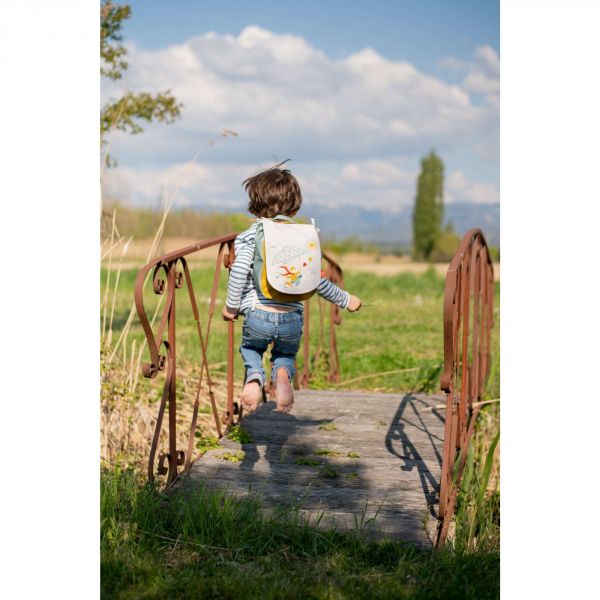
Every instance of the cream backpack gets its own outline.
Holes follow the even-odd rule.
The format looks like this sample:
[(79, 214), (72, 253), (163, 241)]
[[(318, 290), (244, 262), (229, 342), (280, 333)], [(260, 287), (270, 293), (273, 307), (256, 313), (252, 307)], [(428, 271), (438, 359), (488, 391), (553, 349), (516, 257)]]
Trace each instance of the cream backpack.
[(264, 218), (259, 221), (256, 232), (256, 248), (253, 269), (254, 284), (266, 298), (286, 302), (295, 302), (309, 298), (315, 293), (321, 279), (321, 252), (318, 232), (313, 219), (311, 224), (298, 224), (289, 217), (279, 216), (272, 219)]

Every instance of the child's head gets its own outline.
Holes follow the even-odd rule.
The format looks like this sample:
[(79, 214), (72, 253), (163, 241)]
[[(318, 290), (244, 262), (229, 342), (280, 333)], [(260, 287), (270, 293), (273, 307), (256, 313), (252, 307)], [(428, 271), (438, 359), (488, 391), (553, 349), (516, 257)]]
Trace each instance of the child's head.
[(296, 179), (289, 170), (275, 167), (264, 171), (245, 180), (242, 184), (249, 195), (249, 200), (248, 211), (258, 217), (272, 218), (278, 215), (293, 216), (298, 212), (302, 203), (302, 197), (299, 185)]

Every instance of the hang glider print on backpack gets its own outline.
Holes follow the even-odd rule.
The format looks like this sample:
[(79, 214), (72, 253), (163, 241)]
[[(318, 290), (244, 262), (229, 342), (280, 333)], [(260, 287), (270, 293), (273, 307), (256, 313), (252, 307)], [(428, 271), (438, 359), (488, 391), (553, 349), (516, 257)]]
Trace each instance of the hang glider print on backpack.
[(287, 217), (279, 216), (272, 219), (263, 218), (259, 221), (256, 232), (256, 248), (253, 271), (255, 285), (266, 298), (284, 302), (295, 302), (310, 298), (316, 291), (321, 279), (321, 262), (322, 258), (318, 231), (314, 224), (299, 224)]

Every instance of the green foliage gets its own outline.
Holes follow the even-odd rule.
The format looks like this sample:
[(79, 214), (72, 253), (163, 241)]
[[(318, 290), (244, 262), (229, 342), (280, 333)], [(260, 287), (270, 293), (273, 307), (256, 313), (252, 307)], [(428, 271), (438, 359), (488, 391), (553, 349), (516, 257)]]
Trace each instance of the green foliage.
[[(475, 436), (469, 447), (462, 480), (460, 484), (457, 500), (456, 527), (456, 537), (453, 545), (461, 551), (471, 552), (483, 549), (495, 549), (499, 548), (500, 526), (500, 495), (497, 481), (490, 487), (490, 482), (493, 470), (497, 466), (494, 455), (499, 439), (499, 432), (496, 427), (496, 432), (490, 443), (489, 432), (484, 435)], [(486, 417), (484, 411), (479, 418)], [(494, 412), (498, 414), (497, 408)]]
[(171, 95), (170, 90), (154, 95), (145, 92), (139, 93), (128, 92), (118, 100), (111, 101), (104, 106), (101, 113), (101, 134), (104, 139), (111, 129), (116, 129), (132, 134), (137, 134), (143, 132), (143, 128), (138, 121), (143, 121), (150, 123), (154, 121), (169, 123), (174, 122), (180, 115), (181, 104)]
[(227, 461), (232, 462), (240, 462), (244, 460), (245, 456), (245, 452), (240, 450), (233, 452), (226, 452), (222, 454), (220, 458)]
[(102, 63), (101, 70), (101, 75), (114, 80), (120, 79), (124, 70), (128, 68), (128, 64), (123, 58), (128, 51), (119, 43), (123, 40), (120, 32), (123, 21), (129, 18), (131, 14), (131, 8), (127, 5), (122, 6), (116, 5), (109, 1), (104, 1), (101, 10), (100, 46)]
[(276, 515), (264, 515), (255, 499), (236, 500), (223, 493), (201, 486), (178, 493), (160, 494), (153, 487), (144, 484), (131, 472), (116, 469), (101, 472), (101, 598), (162, 598), (177, 599), (219, 597), (243, 600), (253, 598), (365, 598), (430, 600), (456, 598), (462, 600), (486, 600), (499, 597), (499, 555), (497, 551), (482, 551), (471, 554), (441, 550), (420, 549), (397, 541), (370, 542), (365, 536), (320, 530), (302, 518), (296, 510), (281, 511)]
[(440, 233), (434, 244), (434, 247), (430, 257), (432, 261), (448, 263), (452, 259), (460, 244), (461, 238), (456, 234), (451, 225), (448, 225), (444, 231)]
[(347, 453), (347, 457), (350, 458), (360, 458), (360, 454), (358, 452), (354, 451), (350, 451)]
[(443, 367), (443, 363), (432, 365), (421, 365), (417, 373), (412, 389), (419, 392), (431, 393), (437, 391), (439, 388), (439, 383)]
[[(104, 146), (109, 130), (116, 129), (134, 134), (144, 131), (138, 121), (144, 121), (148, 123), (155, 121), (171, 123), (179, 117), (182, 106), (168, 90), (154, 95), (144, 92), (136, 93), (128, 92), (119, 99), (112, 99), (104, 105), (101, 111), (100, 120), (101, 139)], [(129, 65), (124, 58), (128, 52), (121, 43), (122, 39), (121, 29), (124, 21), (131, 16), (131, 8), (127, 5), (116, 5), (109, 0), (105, 0), (101, 7), (100, 32), (101, 67), (101, 76), (114, 80), (121, 79)], [(107, 164), (114, 164), (107, 155)]]
[(417, 192), (413, 214), (413, 254), (415, 258), (429, 260), (434, 249), (437, 240), (440, 234), (443, 216), (443, 193), (444, 167), (440, 158), (433, 151), (421, 161), (421, 171), (417, 183)]
[(195, 434), (196, 440), (196, 448), (199, 449), (201, 454), (203, 454), (212, 449), (219, 447), (220, 443), (218, 438), (205, 434), (203, 430), (199, 427)]
[(496, 246), (488, 246), (490, 258), (491, 258), (493, 262), (499, 262), (500, 260), (500, 248)]
[(241, 424), (238, 424), (231, 427), (227, 435), (228, 438), (240, 444), (248, 444), (253, 442), (253, 438)]

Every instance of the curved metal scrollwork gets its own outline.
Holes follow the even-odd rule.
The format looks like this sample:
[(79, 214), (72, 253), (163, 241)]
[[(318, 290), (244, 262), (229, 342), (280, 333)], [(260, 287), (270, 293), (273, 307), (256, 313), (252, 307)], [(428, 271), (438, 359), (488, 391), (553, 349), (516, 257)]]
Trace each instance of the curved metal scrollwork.
[[(222, 437), (228, 428), (242, 417), (242, 410), (234, 399), (234, 322), (228, 322), (227, 371), (227, 407), (224, 415), (219, 415), (215, 400), (207, 358), (207, 350), (216, 303), (221, 270), (230, 268), (234, 260), (234, 240), (237, 233), (200, 242), (157, 258), (145, 265), (137, 274), (135, 285), (135, 307), (148, 344), (150, 361), (142, 364), (143, 376), (154, 379), (160, 371), (167, 371), (150, 451), (147, 474), (150, 481), (154, 480), (155, 474), (166, 475), (166, 485), (170, 486), (180, 473), (179, 467), (184, 467), (183, 471), (188, 471), (194, 459), (192, 455), (197, 425), (200, 394), (204, 377), (218, 436)], [(189, 301), (197, 330), (201, 357), (201, 364), (186, 451), (177, 448), (176, 389), (177, 385), (176, 350), (176, 290), (186, 287), (188, 292)], [(186, 256), (217, 245), (218, 249), (206, 325), (203, 330)], [(160, 321), (155, 335), (144, 306), (144, 287), (147, 277), (152, 270), (152, 287), (155, 294), (166, 296)], [(334, 326), (341, 322), (339, 308), (332, 305), (330, 332), (330, 376), (333, 382), (339, 380), (339, 367)], [(323, 255), (326, 262), (326, 276), (339, 285), (343, 284), (341, 268), (330, 257)], [(168, 451), (160, 453), (157, 464), (157, 452), (165, 413), (168, 407)], [(309, 379), (308, 334), (308, 301), (305, 322), (305, 361), (302, 381), (305, 387)]]
[(490, 368), (490, 343), (493, 314), (494, 280), (492, 263), (486, 241), (480, 229), (473, 229), (466, 233), (449, 266), (446, 277), (444, 301), (444, 367), (441, 379), (441, 388), (446, 394), (445, 433), (436, 546), (441, 546), (445, 541), (456, 503), (456, 499), (466, 460), (468, 447), (480, 407), (479, 403)]

